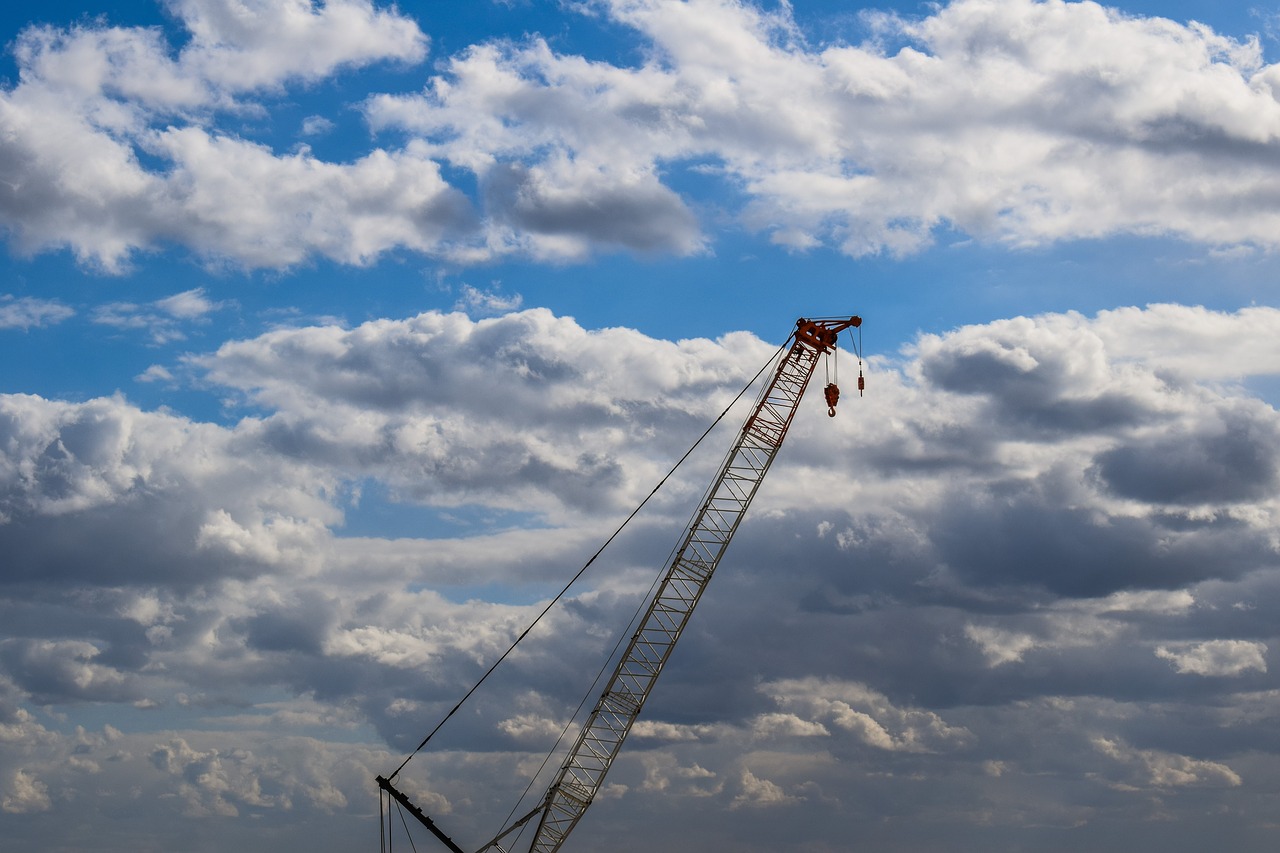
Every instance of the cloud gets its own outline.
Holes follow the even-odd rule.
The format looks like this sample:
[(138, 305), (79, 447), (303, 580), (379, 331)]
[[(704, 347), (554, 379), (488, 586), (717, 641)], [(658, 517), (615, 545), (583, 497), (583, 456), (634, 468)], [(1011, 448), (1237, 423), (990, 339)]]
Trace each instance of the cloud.
[(47, 786), (24, 771), (18, 769), (13, 774), (0, 801), (0, 809), (7, 813), (18, 814), (47, 811), (52, 807)]
[[(512, 510), (567, 504), (575, 510), (617, 508), (622, 495), (637, 495), (657, 480), (661, 463), (633, 450), (640, 435), (662, 426), (679, 431), (657, 442), (674, 452), (676, 435), (691, 435), (715, 403), (725, 404), (724, 382), (745, 382), (744, 365), (764, 363), (772, 349), (748, 336), (657, 345), (628, 329), (588, 332), (570, 320), (536, 309), (473, 322), (463, 314), (424, 314), (410, 320), (367, 324), (348, 331), (334, 327), (281, 330), (254, 340), (227, 344), (214, 355), (193, 358), (190, 365), (205, 370), (209, 379), (275, 411), (263, 424), (280, 450), (326, 459), (356, 475), (376, 475), (404, 497), (456, 506), (476, 502)], [(519, 424), (505, 416), (514, 405), (521, 411)], [(634, 416), (647, 411), (643, 425)]]
[(9, 295), (0, 296), (0, 330), (19, 328), (25, 330), (57, 324), (74, 315), (75, 310), (58, 301), (29, 297), (16, 298)]
[(118, 702), (134, 700), (139, 695), (130, 678), (113, 667), (96, 662), (103, 651), (91, 643), (74, 641), (0, 640), (0, 659), (17, 687), (38, 700), (62, 701), (67, 699), (84, 698)]
[(1267, 672), (1266, 657), (1267, 647), (1264, 643), (1239, 640), (1213, 640), (1201, 643), (1180, 644), (1173, 648), (1161, 646), (1156, 649), (1156, 656), (1171, 661), (1179, 673), (1206, 676), (1232, 676), (1241, 674), (1249, 670)]
[[(1270, 416), (1274, 412), (1264, 405), (1243, 405), (1236, 411), (1222, 413), (1223, 422), (1202, 425), (1202, 434), (1158, 441), (1151, 445), (1120, 447), (1099, 455), (1097, 471), (1110, 488), (1120, 495), (1152, 501), (1188, 504), (1228, 504), (1266, 497), (1275, 493), (1278, 482), (1275, 458), (1280, 446), (1280, 432)], [(1168, 465), (1170, 457), (1180, 460), (1175, 468)]]
[[(278, 572), (344, 573), (373, 565), (392, 589), (405, 572), (423, 572), (447, 584), (494, 582), (508, 573), (515, 553), (528, 580), (555, 578), (559, 559), (591, 542), (592, 521), (638, 500), (770, 347), (746, 335), (669, 345), (621, 329), (590, 332), (540, 309), (478, 321), (444, 313), (356, 326), (285, 329), (225, 346), (188, 364), (263, 414), (227, 429), (139, 411), (118, 398), (75, 405), (8, 397), (3, 534), (19, 564), (52, 577), (78, 578), (77, 561), (97, 542), (96, 583), (186, 583), (200, 575), (269, 581)], [(1198, 583), (1236, 584), (1276, 561), (1269, 533), (1275, 497), (1263, 487), (1222, 500), (1189, 502), (1180, 494), (1120, 493), (1099, 463), (1126, 449), (1167, 446), (1170, 455), (1198, 446), (1197, 427), (1245, 408), (1264, 437), (1275, 414), (1234, 392), (1201, 383), (1163, 384), (1158, 363), (1111, 351), (1103, 341), (1126, 315), (1055, 315), (923, 337), (900, 368), (882, 367), (877, 393), (833, 432), (798, 424), (788, 474), (774, 479), (756, 524), (743, 529), (744, 548), (760, 561), (802, 559), (783, 547), (796, 525), (832, 533), (805, 543), (802, 552), (818, 563), (868, 562), (862, 572), (818, 574), (796, 604), (812, 614), (860, 613), (878, 599), (929, 600), (959, 608), (953, 629), (976, 654), (972, 665), (1017, 674), (1030, 660), (1071, 662), (1134, 629), (1135, 620), (1180, 619), (1198, 613)], [(311, 597), (270, 593), (252, 605), (238, 593), (228, 637), (259, 653), (316, 655), (403, 668), (460, 655), (482, 660), (518, 627), (524, 608), (458, 607), (426, 590), (411, 597), (423, 617), (389, 600), (367, 603), (386, 622), (354, 622), (336, 589)], [(390, 542), (339, 538), (343, 513), (359, 509), (350, 485), (370, 478), (386, 484), (397, 502), (535, 510), (538, 529), (495, 531), (471, 540)], [(142, 627), (169, 643), (195, 640), (202, 615), (188, 609)], [(894, 745), (904, 737), (873, 715), (859, 729), (867, 739)], [(1018, 379), (974, 368), (974, 341), (983, 341), (985, 362), (1020, 364)], [(701, 486), (695, 475), (655, 507), (662, 516)], [(1093, 412), (1100, 397), (1115, 401), (1108, 417), (1051, 416), (1072, 406)], [(466, 643), (448, 639), (464, 624), (494, 620), (492, 632), (472, 632)], [(830, 459), (858, 458), (858, 477), (830, 471)], [(968, 609), (994, 595), (1008, 615)], [(811, 510), (813, 489), (833, 495), (833, 503)], [(581, 614), (591, 620), (616, 611), (613, 603)], [(1231, 316), (1204, 312), (1206, 323), (1229, 323)], [(1239, 480), (1239, 473), (1223, 470), (1222, 489)], [(869, 711), (850, 704), (849, 725)], [(1255, 328), (1260, 318), (1252, 311), (1237, 318)], [(514, 403), (520, 419), (499, 416)]]
[(1235, 787), (1242, 784), (1242, 778), (1229, 767), (1217, 762), (1192, 759), (1186, 756), (1151, 750), (1138, 750), (1121, 743), (1100, 738), (1095, 741), (1096, 748), (1104, 754), (1130, 767), (1140, 783), (1165, 788), (1199, 785)]
[(415, 63), (425, 56), (427, 41), (416, 25), (395, 10), (377, 10), (369, 0), (327, 0), (319, 5), (310, 0), (271, 2), (254, 0), (167, 0), (167, 5), (191, 33), (191, 41), (180, 54), (178, 62), (199, 78), (227, 92), (248, 91), (278, 85), (289, 79), (315, 80), (328, 76), (338, 69), (391, 59)]
[(415, 24), (397, 13), (378, 10), (365, 0), (332, 0), (319, 4), (306, 0), (166, 0), (165, 5), (191, 37), (174, 56), (166, 45), (160, 30), (87, 24), (64, 29), (36, 25), (25, 30), (16, 46), (17, 58), (38, 88), (49, 87), (79, 100), (91, 101), (107, 93), (120, 99), (120, 110), (107, 118), (115, 124), (140, 117), (134, 110), (154, 110), (172, 113), (226, 105), (228, 98), (280, 86), (290, 81), (309, 81), (324, 78), (339, 69), (388, 60), (416, 63), (426, 54), (426, 39)]
[(208, 314), (226, 307), (226, 303), (216, 303), (207, 299), (204, 288), (196, 288), (143, 305), (123, 302), (109, 303), (95, 308), (91, 316), (92, 323), (123, 329), (145, 329), (154, 344), (162, 344), (187, 339), (181, 325), (201, 322)]
[(621, 170), (606, 164), (584, 164), (580, 159), (568, 157), (529, 168), (515, 164), (485, 172), (485, 209), (492, 221), (493, 238), (542, 260), (578, 260), (601, 248), (620, 247), (648, 253), (694, 254), (703, 247), (696, 220), (679, 196), (646, 170)]
[(439, 252), (446, 237), (465, 228), (472, 216), (469, 201), (444, 182), (438, 165), (425, 157), (418, 145), (396, 152), (375, 151), (349, 164), (326, 163), (305, 152), (280, 157), (264, 146), (231, 137), (213, 135), (200, 128), (182, 128), (161, 134), (155, 140), (155, 152), (175, 162), (163, 202), (174, 218), (157, 235), (181, 241), (211, 258), (228, 258), (247, 267), (281, 267), (302, 263), (314, 253), (350, 264), (365, 264), (396, 245), (427, 252)]
[[(133, 252), (173, 240), (207, 257), (248, 266), (286, 267), (315, 253), (335, 252), (342, 261), (355, 262), (389, 248), (405, 234), (418, 249), (434, 246), (432, 222), (466, 209), (439, 179), (436, 167), (406, 152), (376, 152), (350, 165), (324, 163), (303, 152), (280, 158), (262, 146), (209, 129), (217, 115), (253, 109), (251, 98), (280, 90), (285, 84), (323, 79), (340, 69), (389, 60), (411, 63), (423, 59), (427, 41), (415, 23), (397, 13), (378, 10), (362, 0), (239, 2), (231, 0), (175, 0), (169, 8), (191, 36), (174, 57), (159, 30), (88, 24), (65, 30), (32, 26), (19, 37), (15, 55), (23, 71), (19, 85), (0, 94), (0, 124), (6, 131), (0, 155), (0, 220), (23, 252), (69, 246), (81, 261), (120, 273)], [(163, 170), (151, 171), (142, 163), (156, 157), (167, 161)]]
[(307, 136), (315, 136), (327, 134), (334, 129), (335, 125), (332, 121), (322, 116), (316, 115), (312, 115), (304, 119), (301, 128), (302, 135)]
[[(969, 735), (964, 729), (948, 725), (938, 716), (925, 710), (897, 708), (887, 697), (861, 684), (824, 681), (811, 678), (784, 680), (761, 685), (760, 690), (770, 696), (783, 707), (804, 709), (809, 718), (807, 722), (827, 730), (843, 730), (865, 745), (888, 751), (923, 752), (955, 747), (964, 743)], [(829, 725), (821, 724), (824, 718)]]
[(741, 792), (733, 801), (730, 807), (734, 809), (748, 807), (755, 808), (777, 806), (795, 802), (796, 798), (785, 793), (780, 787), (766, 779), (762, 779), (757, 777), (749, 771), (744, 771), (740, 782)]
[(1021, 661), (1025, 653), (1037, 645), (1037, 639), (1031, 635), (1013, 633), (989, 626), (966, 626), (965, 631), (966, 637), (981, 647), (984, 654), (992, 666)]
[[(328, 500), (333, 478), (309, 466), (262, 453), (251, 422), (236, 430), (194, 423), (173, 415), (141, 412), (117, 396), (78, 404), (53, 402), (27, 395), (0, 396), (0, 439), (6, 448), (0, 463), (0, 540), (12, 558), (5, 580), (61, 579), (107, 586), (164, 579), (167, 584), (196, 581), (215, 564), (231, 553), (242, 569), (252, 575), (257, 558), (289, 552), (290, 546), (341, 517)], [(249, 549), (230, 532), (257, 540), (258, 549)]]
[[(852, 256), (917, 252), (946, 229), (1018, 247), (1119, 234), (1169, 235), (1211, 245), (1275, 245), (1270, 201), (1277, 181), (1266, 152), (1276, 145), (1280, 113), (1271, 91), (1280, 74), (1264, 63), (1257, 40), (1234, 41), (1201, 25), (1124, 15), (1092, 3), (956, 0), (917, 20), (880, 16), (868, 43), (810, 46), (785, 7), (773, 14), (737, 0), (688, 2), (618, 0), (596, 4), (605, 16), (632, 29), (649, 49), (637, 68), (555, 53), (543, 39), (478, 45), (456, 56), (423, 94), (373, 96), (366, 107), (372, 126), (417, 132), (447, 161), (503, 183), (512, 170), (538, 176), (537, 189), (524, 190), (529, 211), (540, 210), (547, 190), (585, 210), (640, 176), (646, 181), (690, 163), (717, 173), (742, 194), (741, 221), (785, 246), (834, 245)], [(702, 238), (693, 222), (654, 207), (643, 215), (664, 232), (668, 250), (694, 251)], [(567, 216), (514, 220), (528, 227), (609, 240), (608, 234), (585, 232)], [(519, 204), (490, 199), (490, 210), (519, 210)], [(907, 42), (894, 54), (882, 45)]]
[[(708, 809), (735, 812), (734, 849), (764, 831), (754, 815), (785, 809), (805, 826), (799, 844), (837, 837), (837, 825), (910, 800), (932, 821), (990, 829), (1102, 818), (1147, 829), (1152, 792), (1177, 792), (1197, 814), (1230, 806), (1242, 821), (1270, 821), (1274, 672), (1266, 664), (1280, 592), (1276, 488), (1227, 465), (1200, 469), (1207, 491), (1144, 492), (1105, 466), (1118, 452), (1157, 446), (1172, 459), (1201, 459), (1222, 424), (1239, 424), (1262, 447), (1273, 439), (1276, 411), (1245, 391), (1247, 379), (1277, 370), (1244, 339), (1280, 332), (1280, 312), (1260, 308), (1231, 313), (1157, 306), (1094, 315), (1052, 314), (960, 328), (868, 362), (874, 391), (828, 420), (818, 397), (806, 401), (775, 467), (609, 779), (631, 815), (674, 836), (704, 821)], [(129, 790), (172, 792), (162, 810), (175, 827), (186, 814), (237, 823), (269, 812), (286, 825), (367, 811), (369, 778), (409, 751), (525, 627), (561, 584), (775, 349), (751, 334), (670, 343), (624, 329), (591, 330), (541, 308), (476, 320), (458, 313), (276, 330), (187, 358), (183, 373), (224, 391), (233, 420), (222, 426), (144, 410), (117, 396), (73, 404), (20, 395), (0, 396), (0, 546), (9, 561), (0, 580), (0, 787), (15, 810), (74, 793), (78, 807), (111, 812)], [(537, 742), (563, 721), (657, 570), (717, 460), (695, 461), (525, 643), (411, 775), (461, 837), (483, 836), (519, 793), (512, 766), (537, 768)], [(424, 520), (489, 511), (509, 520), (498, 526), (437, 524), (417, 539), (350, 536), (343, 528), (375, 485)], [(131, 714), (139, 731), (76, 741), (55, 718), (88, 702)], [(1202, 372), (1180, 371), (1189, 326), (1206, 342)], [(201, 313), (197, 296), (170, 301), (173, 312)]]
[[(97, 844), (105, 849), (124, 849), (113, 845), (178, 844), (189, 838), (192, 819), (202, 819), (208, 832), (215, 832), (239, 818), (256, 824), (256, 832), (269, 823), (306, 843), (322, 843), (325, 837), (354, 845), (360, 837), (368, 838), (369, 774), (390, 759), (385, 752), (358, 745), (336, 746), (286, 730), (237, 732), (234, 743), (197, 731), (182, 733), (126, 733), (109, 725), (88, 729), (81, 727), (51, 737), (43, 753), (24, 768), (0, 774), (0, 789), (10, 843), (39, 845), (38, 837), (50, 838), (47, 821), (52, 817), (72, 834), (102, 829), (110, 819), (132, 814), (141, 800), (153, 811), (144, 831), (118, 826)], [(61, 814), (65, 793), (83, 787), (92, 794), (80, 801), (75, 817)], [(22, 820), (23, 815), (45, 821)]]
[[(370, 93), (362, 107), (371, 129), (397, 142), (356, 152), (344, 163), (320, 159), (306, 147), (279, 153), (236, 119), (269, 111), (289, 90), (378, 62), (415, 66), (426, 57), (428, 37), (410, 17), (357, 0), (266, 2), (175, 0), (167, 6), (188, 38), (174, 47), (161, 30), (86, 22), (69, 28), (31, 27), (15, 43), (20, 82), (0, 92), (0, 223), (23, 253), (68, 248), (86, 265), (121, 273), (138, 252), (179, 244), (211, 264), (279, 269), (321, 258), (358, 266), (400, 249), (464, 265), (513, 256), (563, 263), (610, 251), (686, 256), (714, 251), (717, 229), (745, 227), (793, 250), (830, 246), (852, 256), (915, 253), (951, 233), (1018, 248), (1123, 235), (1172, 237), (1222, 251), (1275, 246), (1274, 198), (1280, 190), (1271, 153), (1280, 138), (1280, 70), (1265, 63), (1257, 38), (1231, 39), (1201, 25), (1125, 14), (1086, 2), (956, 0), (919, 18), (867, 15), (862, 43), (812, 43), (786, 5), (772, 12), (740, 0), (609, 0), (577, 8), (637, 39), (640, 61), (628, 64), (558, 51), (541, 35), (464, 46), (413, 92)], [(313, 113), (301, 125), (303, 136), (325, 132), (333, 119)]]
[(462, 294), (456, 308), (469, 310), (473, 315), (488, 315), (509, 313), (517, 310), (522, 306), (523, 298), (519, 293), (507, 296), (495, 291), (486, 291), (478, 289), (470, 285), (463, 285)]
[(146, 383), (163, 382), (171, 382), (175, 379), (173, 373), (162, 365), (151, 365), (144, 371), (135, 377), (135, 381)]

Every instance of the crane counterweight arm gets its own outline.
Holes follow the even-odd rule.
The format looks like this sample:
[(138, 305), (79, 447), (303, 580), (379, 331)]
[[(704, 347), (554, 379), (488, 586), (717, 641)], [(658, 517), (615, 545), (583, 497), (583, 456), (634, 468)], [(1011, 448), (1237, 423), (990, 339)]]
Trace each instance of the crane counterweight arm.
[(783, 441), (821, 355), (834, 351), (839, 332), (862, 325), (857, 316), (837, 319), (798, 320), (791, 345), (747, 419), (692, 522), (678, 551), (604, 690), (546, 794), (530, 853), (555, 853), (594, 799), (610, 766), (644, 704)]

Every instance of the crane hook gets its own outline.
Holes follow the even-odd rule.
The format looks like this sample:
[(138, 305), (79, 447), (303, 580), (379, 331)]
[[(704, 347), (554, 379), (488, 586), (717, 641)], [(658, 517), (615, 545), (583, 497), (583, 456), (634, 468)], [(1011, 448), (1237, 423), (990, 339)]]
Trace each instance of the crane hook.
[(838, 386), (834, 383), (829, 383), (824, 389), (824, 395), (828, 408), (828, 417), (835, 417), (836, 412), (835, 408), (838, 402), (840, 392)]

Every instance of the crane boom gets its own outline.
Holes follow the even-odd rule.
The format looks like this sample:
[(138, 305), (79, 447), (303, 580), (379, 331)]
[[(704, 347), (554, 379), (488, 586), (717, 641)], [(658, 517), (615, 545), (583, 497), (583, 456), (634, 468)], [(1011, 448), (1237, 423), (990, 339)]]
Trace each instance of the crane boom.
[[(789, 348), (757, 400), (705, 497), (605, 688), (539, 805), (510, 825), (476, 852), (495, 850), (508, 853), (503, 840), (515, 830), (539, 818), (528, 853), (556, 853), (593, 800), (733, 536), (779, 450), (821, 356), (834, 351), (839, 332), (862, 325), (860, 316), (798, 321)], [(375, 781), (450, 849), (456, 853), (461, 849), (383, 776)], [(833, 414), (839, 390), (830, 384), (826, 390), (829, 414)]]
[(783, 441), (821, 354), (833, 351), (839, 330), (861, 325), (860, 317), (852, 317), (834, 321), (798, 320), (793, 342), (747, 419), (685, 535), (684, 540), (606, 686), (546, 795), (530, 853), (555, 853), (591, 803), (622, 744), (642, 708)]

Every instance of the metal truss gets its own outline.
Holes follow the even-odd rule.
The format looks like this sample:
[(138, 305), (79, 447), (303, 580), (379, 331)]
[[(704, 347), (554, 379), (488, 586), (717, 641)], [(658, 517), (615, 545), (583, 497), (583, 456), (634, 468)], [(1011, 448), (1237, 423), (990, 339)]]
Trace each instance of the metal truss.
[(861, 324), (857, 317), (835, 321), (799, 320), (793, 343), (762, 392), (693, 519), (683, 541), (602, 694), (539, 807), (542, 813), (529, 853), (555, 853), (590, 805), (689, 619), (783, 441), (821, 354), (833, 350), (838, 331)]

